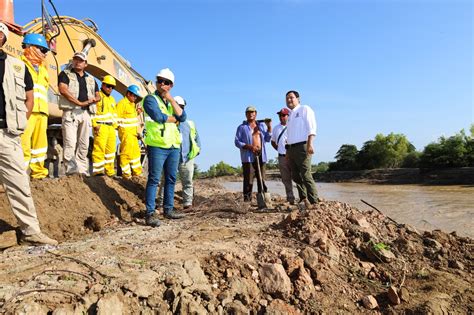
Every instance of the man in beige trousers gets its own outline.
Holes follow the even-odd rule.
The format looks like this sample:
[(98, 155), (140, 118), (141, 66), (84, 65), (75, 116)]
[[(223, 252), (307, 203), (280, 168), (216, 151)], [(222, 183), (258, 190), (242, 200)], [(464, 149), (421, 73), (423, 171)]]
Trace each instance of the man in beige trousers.
[[(0, 170), (0, 181), (4, 186), (12, 211), (18, 221), (22, 233), (19, 244), (42, 245), (58, 245), (57, 241), (50, 238), (41, 232), (29, 185), (29, 179), (24, 167), (24, 161), (20, 138), (26, 127), (27, 119), (33, 110), (33, 80), (23, 62), (7, 55), (4, 51), (0, 49)], [(9, 31), (5, 24), (0, 23), (0, 48), (4, 45), (8, 37)]]

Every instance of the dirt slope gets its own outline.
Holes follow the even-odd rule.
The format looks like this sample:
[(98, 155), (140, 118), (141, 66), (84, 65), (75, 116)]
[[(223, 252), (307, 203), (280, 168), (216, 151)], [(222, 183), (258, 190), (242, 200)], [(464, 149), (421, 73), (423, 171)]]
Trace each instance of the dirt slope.
[[(144, 179), (130, 182), (102, 177), (88, 178), (71, 177), (31, 183), (43, 230), (63, 242), (57, 247), (38, 247), (14, 246), (0, 253), (0, 313), (53, 314), (80, 314), (84, 312), (103, 314), (182, 314), (231, 313), (235, 314), (360, 313), (370, 312), (419, 314), (470, 313), (474, 311), (472, 240), (437, 231), (420, 233), (409, 226), (393, 224), (376, 211), (363, 213), (347, 204), (323, 200), (317, 209), (304, 211), (286, 204), (276, 196), (275, 209), (264, 212), (241, 202), (240, 195), (223, 191), (217, 181), (199, 181), (196, 186), (195, 206), (185, 219), (177, 221), (164, 220), (162, 226), (154, 229), (143, 225)], [(6, 239), (16, 224), (7, 206), (4, 194), (0, 194), (1, 238)]]

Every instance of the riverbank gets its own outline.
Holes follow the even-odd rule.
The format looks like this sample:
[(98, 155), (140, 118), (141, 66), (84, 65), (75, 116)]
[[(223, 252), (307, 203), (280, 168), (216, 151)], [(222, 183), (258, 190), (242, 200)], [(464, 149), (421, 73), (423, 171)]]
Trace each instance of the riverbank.
[[(187, 211), (183, 220), (164, 220), (159, 228), (144, 226), (143, 212), (144, 178), (131, 181), (101, 177), (83, 178), (73, 177), (32, 182), (32, 191), (44, 231), (62, 242), (56, 247), (40, 247), (16, 246), (15, 220), (11, 214), (4, 193), (0, 195), (1, 241), (13, 241), (0, 255), (0, 314), (26, 313), (31, 314), (226, 314), (296, 314), (339, 313), (364, 314), (370, 312), (388, 314), (398, 313), (425, 314), (448, 312), (464, 314), (472, 312), (474, 303), (472, 263), (472, 239), (439, 231), (421, 232), (409, 225), (395, 223), (376, 211), (363, 211), (349, 204), (336, 201), (321, 200), (316, 209), (304, 209), (289, 205), (280, 196), (274, 196), (274, 208), (264, 211), (258, 210), (255, 203), (243, 203), (241, 193), (226, 192), (216, 179), (195, 181), (195, 206)], [(176, 196), (178, 211), (184, 211), (180, 205), (181, 198)]]
[(415, 168), (411, 169), (407, 168), (391, 169), (382, 169), (351, 171), (336, 171), (321, 173), (314, 173), (313, 176), (316, 181), (321, 182), (352, 182), (378, 184), (412, 184), (435, 185), (474, 185), (474, 167), (468, 167), (464, 168), (443, 169), (433, 170), (422, 170)]

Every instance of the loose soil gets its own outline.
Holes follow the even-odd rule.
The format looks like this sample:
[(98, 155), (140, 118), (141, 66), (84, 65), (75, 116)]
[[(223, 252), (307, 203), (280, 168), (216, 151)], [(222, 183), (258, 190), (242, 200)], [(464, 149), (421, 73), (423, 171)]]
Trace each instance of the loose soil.
[[(362, 212), (351, 205), (323, 199), (314, 210), (290, 205), (278, 196), (274, 196), (274, 209), (262, 211), (253, 204), (243, 203), (241, 195), (224, 191), (217, 180), (200, 180), (195, 183), (195, 204), (183, 220), (164, 220), (159, 228), (145, 227), (143, 218), (145, 178), (129, 181), (104, 177), (84, 178), (72, 176), (31, 182), (32, 190), (43, 232), (61, 241), (60, 246), (12, 246), (16, 238), (16, 224), (4, 193), (0, 193), (0, 245), (4, 248), (0, 255), (0, 314), (207, 314), (296, 314), (301, 313), (320, 314), (347, 313), (466, 314), (474, 312), (473, 275), (473, 239), (437, 231), (420, 233), (410, 226), (396, 224), (376, 211)], [(182, 211), (178, 195), (176, 199), (178, 211)]]

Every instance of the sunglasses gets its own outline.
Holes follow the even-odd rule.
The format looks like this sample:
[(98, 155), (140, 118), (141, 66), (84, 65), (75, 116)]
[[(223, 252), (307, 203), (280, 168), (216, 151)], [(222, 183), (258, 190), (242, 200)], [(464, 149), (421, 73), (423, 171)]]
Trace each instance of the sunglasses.
[(45, 54), (49, 52), (49, 49), (45, 48), (46, 47), (34, 46), (37, 48), (41, 51), (41, 53)]
[(105, 84), (105, 87), (110, 88), (112, 88), (112, 90), (115, 86), (109, 84)]
[(163, 84), (167, 86), (169, 86), (173, 83), (171, 81), (166, 79), (158, 78), (157, 81), (158, 84)]

